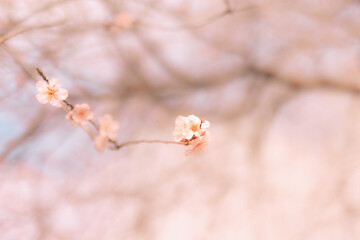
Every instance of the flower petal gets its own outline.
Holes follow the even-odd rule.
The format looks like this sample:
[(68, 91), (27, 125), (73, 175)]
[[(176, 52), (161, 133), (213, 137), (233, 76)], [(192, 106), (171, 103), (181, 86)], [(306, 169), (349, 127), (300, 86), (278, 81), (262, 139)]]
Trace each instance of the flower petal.
[(186, 132), (184, 132), (185, 136), (186, 139), (189, 140), (193, 138), (194, 134), (194, 132), (190, 131)]
[(81, 111), (85, 111), (84, 112), (89, 110), (90, 108), (88, 104), (86, 103), (82, 103), (84, 104), (76, 104), (74, 107), (74, 108), (77, 112)]
[(49, 103), (53, 106), (58, 108), (62, 107), (61, 103), (62, 102), (54, 98), (52, 98)]
[(48, 100), (47, 95), (40, 93), (36, 95), (36, 97), (39, 102), (39, 103), (44, 104), (48, 103)]
[(68, 91), (66, 89), (62, 88), (60, 88), (58, 92), (56, 94), (56, 98), (58, 98), (60, 100), (65, 100), (68, 96)]
[(45, 92), (47, 89), (48, 84), (46, 82), (42, 81), (38, 81), (36, 84), (36, 87), (39, 92)]
[(175, 121), (175, 125), (177, 126), (181, 126), (185, 124), (186, 124), (185, 119), (185, 117), (183, 116), (178, 116)]
[(193, 115), (189, 115), (188, 118), (191, 124), (200, 124), (201, 122), (200, 118), (196, 117), (198, 116)]
[(60, 81), (57, 79), (54, 78), (50, 80), (49, 83), (50, 87), (53, 88), (59, 88), (60, 86)]
[(206, 120), (204, 120), (201, 124), (201, 128), (203, 129), (211, 127), (210, 126), (210, 122)]

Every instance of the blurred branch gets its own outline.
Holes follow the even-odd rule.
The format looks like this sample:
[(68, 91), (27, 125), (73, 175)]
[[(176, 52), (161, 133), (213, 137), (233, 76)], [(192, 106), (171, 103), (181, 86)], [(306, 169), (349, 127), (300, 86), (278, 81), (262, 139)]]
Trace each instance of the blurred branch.
[(58, 0), (60, 1), (56, 1), (45, 4), (47, 5), (42, 6), (36, 10), (31, 12), (30, 14), (17, 21), (12, 25), (17, 26), (21, 24), (29, 19), (34, 17), (35, 16), (39, 13), (43, 12), (61, 4), (68, 2), (70, 1), (68, 0)]
[(33, 79), (35, 81), (37, 81), (37, 76), (34, 71), (32, 67), (31, 67), (21, 59), (17, 53), (10, 47), (7, 44), (3, 43), (4, 44), (0, 44), (0, 48), (1, 47), (7, 51), (14, 59), (23, 69), (29, 77)]
[(0, 36), (0, 44), (1, 44), (11, 38), (22, 33), (37, 29), (53, 27), (59, 25), (63, 24), (66, 21), (64, 20), (58, 22), (47, 24), (40, 24), (32, 26), (28, 26), (20, 27), (10, 31), (2, 36)]
[(258, 7), (254, 5), (251, 5), (237, 10), (233, 10), (228, 8), (223, 11), (219, 13), (209, 17), (206, 19), (202, 20), (197, 23), (186, 23), (181, 25), (175, 26), (165, 26), (148, 24), (140, 21), (137, 22), (136, 26), (147, 28), (152, 29), (150, 30), (171, 31), (188, 30), (201, 28), (213, 23), (218, 20), (230, 14), (236, 14), (257, 9)]
[(227, 11), (229, 12), (233, 12), (232, 11), (231, 5), (229, 0), (223, 0), (225, 6)]
[(328, 81), (325, 79), (318, 79), (310, 82), (305, 82), (294, 79), (286, 78), (280, 76), (275, 72), (268, 70), (261, 69), (253, 65), (249, 65), (247, 68), (246, 73), (252, 75), (256, 75), (256, 76), (268, 78), (270, 80), (275, 81), (279, 81), (292, 87), (295, 88), (309, 89), (314, 88), (327, 88), (331, 89), (336, 90), (350, 91), (354, 93), (360, 93), (360, 85), (357, 85), (356, 82), (352, 83), (342, 82), (332, 82)]
[(37, 114), (36, 115), (36, 116), (30, 123), (26, 129), (26, 131), (21, 135), (17, 138), (13, 140), (8, 143), (5, 149), (0, 155), (0, 162), (4, 161), (5, 158), (16, 148), (29, 138), (32, 134), (36, 132), (36, 131), (40, 125), (43, 119), (44, 113), (45, 113), (44, 108), (41, 108), (40, 112)]

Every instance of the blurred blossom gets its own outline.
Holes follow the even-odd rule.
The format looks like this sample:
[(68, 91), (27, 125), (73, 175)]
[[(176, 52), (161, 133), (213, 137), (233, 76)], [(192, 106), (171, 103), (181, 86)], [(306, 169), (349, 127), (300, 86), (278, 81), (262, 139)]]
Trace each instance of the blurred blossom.
[(210, 135), (210, 134), (207, 130), (204, 134), (196, 138), (190, 142), (192, 148), (187, 150), (185, 153), (187, 155), (196, 154), (203, 151), (208, 145), (210, 140), (211, 140)]
[(99, 135), (108, 137), (110, 139), (115, 140), (117, 136), (117, 132), (119, 128), (119, 125), (117, 121), (113, 120), (112, 116), (108, 114), (105, 115), (99, 118), (100, 127), (99, 130)]
[(112, 31), (125, 30), (132, 28), (135, 22), (134, 18), (129, 14), (124, 12), (120, 12), (115, 16), (111, 26), (110, 27)]
[(68, 112), (68, 113), (66, 116), (66, 118), (74, 123), (75, 125), (80, 124), (84, 126), (85, 125), (93, 118), (93, 114), (90, 110), (90, 108), (88, 104), (84, 103), (85, 104), (77, 104), (75, 105), (73, 110)]
[(109, 145), (109, 138), (105, 135), (99, 134), (95, 137), (94, 142), (96, 150), (100, 152), (101, 153), (103, 153), (105, 148), (107, 148)]

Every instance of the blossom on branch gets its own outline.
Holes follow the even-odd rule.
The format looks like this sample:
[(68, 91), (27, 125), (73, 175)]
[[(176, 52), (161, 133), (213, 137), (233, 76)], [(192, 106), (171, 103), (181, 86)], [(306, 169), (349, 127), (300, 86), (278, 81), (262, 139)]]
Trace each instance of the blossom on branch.
[(194, 115), (189, 115), (188, 117), (180, 116), (177, 117), (175, 123), (176, 127), (175, 125), (174, 135), (175, 141), (181, 142), (188, 141), (196, 137), (203, 135), (206, 130), (206, 129), (210, 127), (210, 123), (206, 120), (202, 120)]
[(186, 152), (186, 156), (192, 153), (196, 153), (200, 151), (207, 146), (210, 139), (210, 135), (206, 128), (210, 128), (210, 123), (206, 120), (202, 120), (194, 115), (189, 115), (188, 117), (182, 116), (178, 116), (175, 121), (175, 127), (173, 135), (176, 142), (180, 142), (190, 144), (192, 145), (192, 149), (191, 149)]
[(99, 134), (107, 137), (112, 140), (115, 140), (117, 136), (117, 130), (119, 129), (119, 125), (117, 121), (113, 120), (112, 116), (108, 114), (101, 117), (99, 119), (100, 126), (99, 130)]
[(101, 153), (103, 153), (104, 149), (108, 147), (109, 143), (109, 141), (108, 137), (100, 134), (98, 135), (94, 138), (94, 141), (96, 150), (100, 152)]
[(37, 100), (42, 104), (50, 103), (52, 105), (59, 108), (61, 107), (61, 102), (65, 100), (68, 96), (68, 92), (65, 88), (60, 88), (60, 81), (57, 79), (52, 79), (47, 83), (43, 81), (39, 81), (36, 83), (36, 87), (39, 92), (41, 92), (36, 95)]
[(207, 147), (211, 138), (210, 137), (210, 133), (207, 131), (205, 131), (204, 135), (194, 139), (195, 140), (190, 141), (192, 148), (187, 150), (185, 153), (186, 156), (193, 154), (196, 154), (203, 151), (205, 147)]
[(118, 128), (119, 130), (119, 125), (117, 121), (113, 120), (112, 116), (107, 114), (102, 117), (99, 118), (100, 128), (99, 126), (99, 131), (98, 135), (94, 138), (95, 147), (98, 151), (102, 153), (106, 147), (107, 148), (109, 145), (109, 140), (114, 141), (116, 141), (117, 134)]
[(93, 118), (93, 114), (90, 110), (90, 108), (88, 104), (85, 103), (81, 104), (77, 104), (75, 105), (73, 110), (67, 113), (66, 118), (74, 123), (74, 125), (80, 124), (80, 125), (84, 126)]
[[(118, 144), (116, 140), (119, 127), (118, 121), (113, 120), (111, 115), (107, 114), (99, 118), (99, 126), (92, 120), (94, 115), (90, 110), (89, 105), (85, 103), (73, 105), (73, 104), (65, 100), (68, 96), (68, 92), (65, 88), (60, 88), (60, 81), (56, 79), (49, 80), (41, 70), (37, 68), (38, 73), (42, 77), (44, 81), (40, 81), (36, 83), (36, 87), (39, 92), (36, 96), (37, 100), (42, 104), (50, 103), (52, 105), (56, 107), (62, 107), (62, 102), (71, 109), (65, 117), (75, 125), (80, 125), (94, 140), (95, 147), (99, 152), (103, 152), (105, 148), (109, 148), (109, 144), (113, 144), (113, 149), (119, 149), (124, 146), (133, 144), (144, 143), (173, 143), (185, 145), (191, 145), (192, 148), (187, 150), (185, 153), (186, 155), (193, 154), (200, 152), (207, 146), (210, 140), (210, 134), (207, 129), (210, 127), (210, 123), (206, 120), (201, 119), (194, 115), (184, 116), (180, 116), (176, 117), (174, 135), (175, 141), (151, 140), (146, 140), (130, 141), (120, 144)], [(94, 126), (97, 131), (97, 134), (86, 127), (89, 122)]]

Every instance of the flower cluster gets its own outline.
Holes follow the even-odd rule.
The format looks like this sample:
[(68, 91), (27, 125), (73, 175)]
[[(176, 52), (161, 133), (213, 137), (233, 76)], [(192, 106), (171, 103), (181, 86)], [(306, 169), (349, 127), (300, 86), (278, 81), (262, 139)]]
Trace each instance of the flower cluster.
[[(72, 122), (74, 126), (80, 125), (80, 126), (88, 131), (94, 138), (95, 147), (99, 152), (103, 152), (105, 148), (109, 147), (109, 141), (116, 141), (117, 133), (118, 128), (119, 130), (119, 125), (116, 121), (115, 122), (109, 114), (99, 118), (99, 126), (92, 121), (94, 114), (90, 111), (90, 107), (87, 103), (73, 105), (67, 102), (65, 104), (71, 108), (65, 117)], [(36, 87), (40, 93), (36, 95), (38, 101), (43, 104), (49, 103), (56, 107), (61, 107), (63, 103), (68, 96), (68, 92), (66, 89), (60, 88), (60, 81), (56, 79), (52, 79), (47, 82), (43, 81), (37, 82)], [(88, 129), (87, 126), (90, 121), (98, 131), (96, 135)]]
[[(119, 125), (117, 121), (113, 120), (112, 116), (107, 114), (99, 118), (98, 119), (99, 125), (93, 120), (94, 114), (90, 110), (90, 106), (86, 103), (78, 104), (74, 105), (67, 101), (68, 93), (66, 89), (60, 87), (60, 81), (56, 79), (48, 80), (41, 70), (37, 69), (38, 73), (42, 77), (44, 81), (40, 81), (36, 83), (36, 87), (39, 92), (36, 96), (37, 100), (42, 104), (50, 103), (52, 105), (56, 107), (63, 107), (63, 109), (67, 111), (66, 118), (73, 123), (74, 126), (79, 126), (89, 133), (94, 141), (95, 147), (99, 152), (103, 152), (105, 148), (115, 149), (119, 149), (124, 146), (133, 144), (144, 143), (170, 143), (186, 145), (190, 145), (193, 147), (185, 152), (186, 155), (197, 153), (203, 150), (208, 144), (210, 140), (210, 134), (207, 129), (210, 127), (210, 123), (197, 117), (194, 115), (189, 115), (188, 117), (180, 116), (177, 117), (175, 123), (174, 137), (175, 141), (151, 140), (130, 141), (120, 144), (116, 141)], [(90, 124), (94, 127), (92, 129), (87, 126)]]
[(191, 144), (192, 148), (186, 151), (185, 154), (187, 155), (200, 152), (207, 146), (210, 140), (210, 134), (207, 129), (210, 127), (210, 123), (206, 120), (202, 120), (194, 115), (189, 115), (188, 117), (182, 116), (178, 116), (175, 121), (175, 125), (174, 136), (175, 141), (186, 144)]

